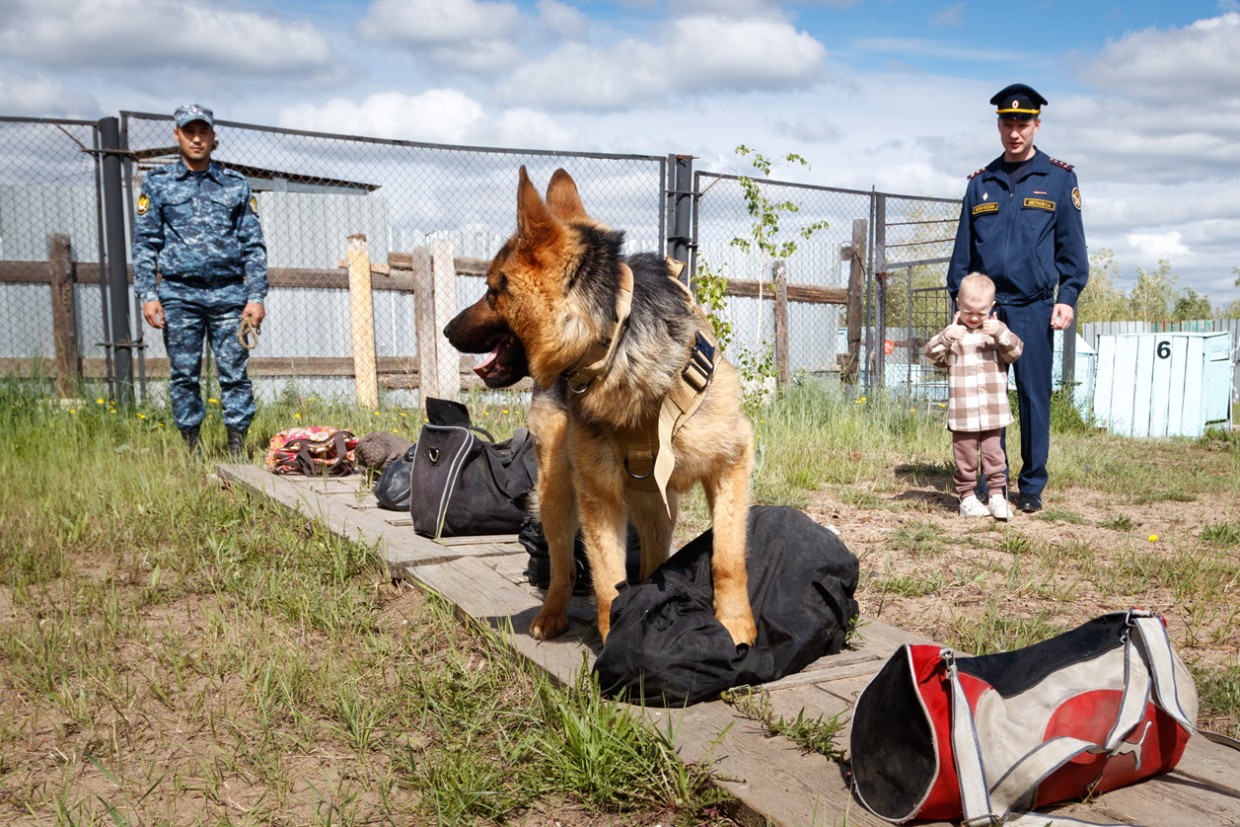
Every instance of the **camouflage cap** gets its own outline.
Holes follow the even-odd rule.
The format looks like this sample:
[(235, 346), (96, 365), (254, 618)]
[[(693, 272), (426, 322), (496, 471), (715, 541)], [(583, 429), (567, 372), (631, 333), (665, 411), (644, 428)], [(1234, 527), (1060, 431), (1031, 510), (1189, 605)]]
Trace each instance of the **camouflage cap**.
[(183, 127), (194, 121), (204, 121), (209, 126), (214, 128), (214, 120), (212, 110), (197, 103), (179, 106), (174, 113), (175, 122), (177, 127)]

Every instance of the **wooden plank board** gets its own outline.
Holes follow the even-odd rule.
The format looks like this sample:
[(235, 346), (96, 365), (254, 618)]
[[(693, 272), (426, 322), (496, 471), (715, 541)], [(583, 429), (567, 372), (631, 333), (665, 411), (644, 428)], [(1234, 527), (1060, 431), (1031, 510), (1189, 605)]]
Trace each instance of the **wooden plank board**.
[[(529, 555), (510, 535), (452, 540), (450, 544), (435, 543), (390, 520), (406, 516), (397, 512), (376, 513), (372, 497), (362, 494), (362, 478), (316, 479), (274, 476), (255, 466), (219, 466), (220, 476), (246, 485), (306, 515), (323, 520), (332, 531), (376, 545), (395, 570), (442, 595), (456, 606), (459, 614), (496, 630), (512, 650), (565, 685), (576, 681), (581, 669), (593, 667), (598, 645), (594, 608), (590, 598), (572, 598), (569, 631), (552, 641), (534, 641), (528, 627), (541, 606), (542, 592), (528, 582), (525, 570)], [(887, 823), (866, 812), (854, 799), (841, 768), (822, 755), (805, 753), (787, 738), (766, 736), (765, 728), (720, 700), (675, 710), (630, 707), (672, 736), (682, 760), (708, 765), (715, 783), (736, 797), (742, 810), (738, 817), (743, 824), (877, 826)], [(1240, 754), (1195, 737), (1176, 772), (1103, 795), (1088, 803), (1075, 803), (1049, 808), (1050, 812), (1087, 820), (1168, 827), (1240, 824)], [(851, 722), (847, 716), (858, 695), (901, 644), (933, 642), (878, 621), (866, 621), (843, 652), (819, 659), (801, 672), (760, 688), (769, 695), (773, 712), (788, 719), (843, 716), (844, 730), (836, 744), (846, 748)], [(918, 822), (939, 827), (947, 823)]]

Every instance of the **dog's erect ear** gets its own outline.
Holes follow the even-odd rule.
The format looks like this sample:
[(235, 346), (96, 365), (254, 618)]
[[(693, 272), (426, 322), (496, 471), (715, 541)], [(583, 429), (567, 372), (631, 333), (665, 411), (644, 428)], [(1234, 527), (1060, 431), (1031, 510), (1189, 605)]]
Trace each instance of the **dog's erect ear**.
[(588, 218), (575, 183), (570, 175), (561, 168), (554, 172), (547, 189), (546, 202), (552, 214), (563, 221)]
[(517, 234), (519, 244), (539, 244), (556, 225), (556, 221), (530, 180), (524, 166), (520, 167), (517, 203)]

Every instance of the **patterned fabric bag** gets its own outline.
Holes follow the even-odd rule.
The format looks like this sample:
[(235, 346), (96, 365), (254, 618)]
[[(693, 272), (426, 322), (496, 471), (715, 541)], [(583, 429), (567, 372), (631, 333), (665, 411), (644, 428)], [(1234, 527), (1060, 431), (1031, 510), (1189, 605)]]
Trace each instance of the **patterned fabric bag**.
[(305, 426), (282, 430), (271, 437), (265, 461), (266, 468), (277, 475), (340, 476), (352, 474), (355, 469), (355, 447), (358, 440), (350, 431), (337, 429), (329, 426)]
[(855, 794), (869, 810), (895, 824), (914, 819), (961, 820), (967, 825), (1078, 825), (1084, 822), (1028, 811), (1054, 803), (1102, 793), (1175, 768), (1192, 733), (1234, 747), (1233, 739), (1196, 729), (1198, 703), (1194, 680), (1172, 649), (1162, 617), (1149, 612), (1134, 610), (1103, 615), (1059, 636), (1021, 649), (977, 657), (958, 657), (949, 649), (928, 645), (902, 645), (860, 695), (853, 710), (850, 749)]

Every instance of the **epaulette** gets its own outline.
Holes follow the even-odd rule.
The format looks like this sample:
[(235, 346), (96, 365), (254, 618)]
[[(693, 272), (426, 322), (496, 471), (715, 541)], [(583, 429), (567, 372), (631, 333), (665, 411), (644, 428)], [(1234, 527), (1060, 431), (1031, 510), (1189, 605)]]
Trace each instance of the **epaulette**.
[(1049, 159), (1051, 163), (1068, 171), (1073, 171), (1073, 165), (1061, 160), (1051, 157)]
[(985, 172), (986, 167), (983, 167), (968, 176), (968, 180), (972, 180), (975, 177)]

